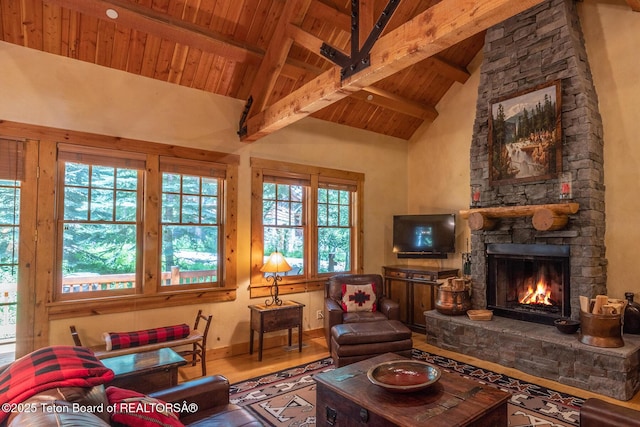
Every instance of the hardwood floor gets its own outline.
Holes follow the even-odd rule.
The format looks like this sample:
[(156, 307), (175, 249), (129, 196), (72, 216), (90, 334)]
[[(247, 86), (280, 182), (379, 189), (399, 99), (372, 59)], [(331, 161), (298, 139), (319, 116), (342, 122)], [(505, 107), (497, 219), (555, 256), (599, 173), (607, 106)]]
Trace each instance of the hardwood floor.
[[(257, 351), (252, 356), (247, 353), (207, 361), (207, 374), (222, 374), (232, 383), (261, 376), (297, 365), (314, 361), (329, 356), (325, 338), (322, 330), (316, 330), (303, 332), (303, 340), (304, 346), (300, 354), (296, 345), (291, 349), (280, 346), (265, 347), (262, 362), (257, 362)], [(414, 348), (451, 358), (459, 361), (501, 373), (559, 391), (575, 395), (583, 398), (596, 397), (620, 405), (640, 410), (640, 392), (635, 395), (633, 399), (625, 402), (569, 386), (553, 381), (547, 380), (527, 374), (515, 369), (505, 367), (462, 354), (452, 352), (427, 344), (424, 335), (413, 333)], [(200, 373), (200, 366), (193, 367), (189, 366), (180, 369), (180, 382), (199, 377)]]

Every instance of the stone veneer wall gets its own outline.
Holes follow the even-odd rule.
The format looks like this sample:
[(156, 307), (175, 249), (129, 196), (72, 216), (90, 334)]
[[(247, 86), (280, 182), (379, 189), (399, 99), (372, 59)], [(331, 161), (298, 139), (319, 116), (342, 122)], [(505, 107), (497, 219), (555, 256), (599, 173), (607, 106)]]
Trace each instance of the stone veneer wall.
[(481, 207), (488, 207), (558, 203), (559, 187), (558, 179), (493, 186), (489, 186), (488, 147), (489, 104), (498, 98), (533, 88), (541, 84), (561, 80), (562, 97), (562, 172), (572, 172), (573, 201), (580, 204), (579, 213), (571, 216), (566, 227), (555, 232), (538, 232), (531, 226), (531, 217), (502, 219), (493, 231), (473, 231), (471, 238), (471, 252), (474, 308), (486, 308), (485, 245), (492, 243), (537, 243), (570, 245), (571, 314), (575, 318), (579, 317), (579, 295), (593, 296), (606, 293), (605, 224), (602, 124), (578, 15), (574, 0), (550, 0), (489, 29), (486, 34), (471, 152), (471, 184), (481, 185)]

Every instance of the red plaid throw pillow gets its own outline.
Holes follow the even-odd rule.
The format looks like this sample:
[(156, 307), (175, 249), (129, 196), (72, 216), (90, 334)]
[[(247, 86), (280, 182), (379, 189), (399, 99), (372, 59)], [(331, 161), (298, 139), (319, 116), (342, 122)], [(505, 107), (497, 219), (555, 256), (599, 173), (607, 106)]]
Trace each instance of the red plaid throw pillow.
[[(113, 371), (103, 365), (101, 361), (96, 358), (91, 350), (83, 347), (65, 346), (52, 346), (39, 349), (14, 361), (10, 366), (0, 373), (0, 405), (7, 403), (12, 404), (20, 403), (42, 391), (59, 387), (91, 387), (111, 381), (114, 377)], [(11, 412), (0, 411), (0, 422), (1, 424)]]
[(190, 332), (189, 326), (185, 324), (175, 325), (130, 332), (109, 332), (103, 334), (107, 351), (124, 348), (134, 347), (149, 344), (170, 341), (187, 337)]
[(113, 409), (111, 416), (112, 422), (127, 426), (138, 427), (183, 427), (183, 424), (178, 420), (178, 416), (173, 411), (169, 404), (158, 399), (152, 398), (131, 390), (110, 386), (106, 390), (108, 400)]

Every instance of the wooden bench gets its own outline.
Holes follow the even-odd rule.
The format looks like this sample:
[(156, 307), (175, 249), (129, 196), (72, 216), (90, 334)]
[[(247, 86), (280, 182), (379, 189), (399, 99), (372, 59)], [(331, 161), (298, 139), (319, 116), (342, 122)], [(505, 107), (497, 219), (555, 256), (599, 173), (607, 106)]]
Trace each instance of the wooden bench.
[[(97, 358), (101, 359), (136, 353), (152, 351), (167, 347), (172, 348), (191, 344), (192, 348), (188, 350), (178, 351), (180, 355), (186, 358), (190, 357), (192, 366), (195, 366), (197, 362), (201, 362), (202, 372), (202, 376), (206, 376), (206, 345), (208, 332), (213, 315), (206, 316), (202, 314), (202, 310), (199, 310), (196, 317), (194, 327), (186, 337), (174, 340), (111, 350), (107, 351), (104, 345), (87, 347), (92, 350)], [(75, 346), (83, 346), (78, 333), (74, 325), (70, 325), (70, 330)]]

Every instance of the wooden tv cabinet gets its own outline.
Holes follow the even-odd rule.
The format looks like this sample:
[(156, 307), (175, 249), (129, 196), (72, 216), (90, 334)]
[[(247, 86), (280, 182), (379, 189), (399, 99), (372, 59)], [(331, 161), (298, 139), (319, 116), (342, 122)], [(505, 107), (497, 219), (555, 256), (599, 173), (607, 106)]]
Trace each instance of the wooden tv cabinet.
[(392, 265), (383, 267), (384, 289), (384, 295), (400, 304), (400, 320), (408, 326), (413, 332), (426, 333), (426, 324), (424, 316), (424, 312), (435, 308), (435, 302), (436, 288), (439, 280), (458, 275), (459, 269), (431, 267), (412, 265)]

